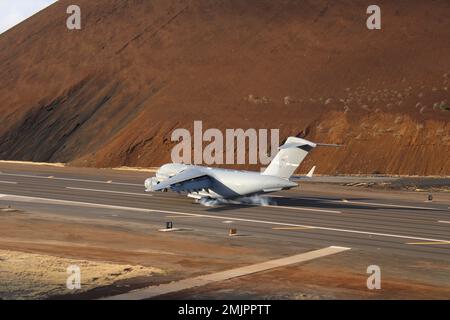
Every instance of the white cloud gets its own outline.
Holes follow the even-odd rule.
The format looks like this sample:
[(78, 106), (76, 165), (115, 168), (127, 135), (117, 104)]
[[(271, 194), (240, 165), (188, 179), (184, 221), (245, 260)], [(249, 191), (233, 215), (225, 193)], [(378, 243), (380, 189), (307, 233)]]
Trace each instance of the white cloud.
[(0, 0), (0, 34), (33, 15), (39, 11), (52, 4), (58, 0)]

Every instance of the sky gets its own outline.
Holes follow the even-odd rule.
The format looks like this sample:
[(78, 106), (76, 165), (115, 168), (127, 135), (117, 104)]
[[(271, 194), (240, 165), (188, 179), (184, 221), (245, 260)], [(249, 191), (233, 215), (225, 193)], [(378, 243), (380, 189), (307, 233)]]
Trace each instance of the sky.
[(41, 10), (58, 0), (0, 0), (0, 34), (7, 30)]

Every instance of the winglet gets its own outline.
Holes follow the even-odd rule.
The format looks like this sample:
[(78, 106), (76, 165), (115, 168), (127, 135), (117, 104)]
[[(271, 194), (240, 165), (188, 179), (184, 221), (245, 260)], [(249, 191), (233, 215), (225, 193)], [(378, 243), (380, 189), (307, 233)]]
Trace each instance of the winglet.
[(316, 168), (316, 166), (313, 166), (306, 176), (306, 177), (311, 178), (313, 177), (314, 172)]

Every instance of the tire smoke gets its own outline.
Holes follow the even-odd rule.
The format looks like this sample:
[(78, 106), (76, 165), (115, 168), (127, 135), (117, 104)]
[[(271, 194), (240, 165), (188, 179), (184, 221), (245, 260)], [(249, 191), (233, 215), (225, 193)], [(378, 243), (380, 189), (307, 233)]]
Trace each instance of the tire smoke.
[(199, 200), (199, 203), (204, 206), (208, 207), (212, 207), (220, 205), (232, 204), (239, 205), (244, 205), (265, 206), (274, 205), (277, 203), (274, 203), (271, 199), (267, 197), (256, 196), (252, 196), (250, 197), (244, 197), (236, 199), (231, 200), (225, 199), (219, 199), (203, 198)]

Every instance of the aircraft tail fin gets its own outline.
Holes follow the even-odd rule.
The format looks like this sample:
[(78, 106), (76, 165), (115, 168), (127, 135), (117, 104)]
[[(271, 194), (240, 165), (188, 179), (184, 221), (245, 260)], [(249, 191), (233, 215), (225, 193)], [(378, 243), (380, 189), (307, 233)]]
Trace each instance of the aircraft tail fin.
[(311, 170), (310, 170), (306, 176), (308, 178), (312, 178), (315, 170), (316, 168), (316, 166), (313, 166)]
[[(305, 139), (294, 137), (289, 137), (283, 145), (279, 147), (279, 151), (269, 165), (262, 174), (266, 175), (277, 176), (285, 179), (289, 179), (311, 150), (318, 146), (333, 146), (337, 147), (341, 145), (329, 144), (322, 144), (314, 143)], [(314, 171), (312, 169), (311, 176)]]

